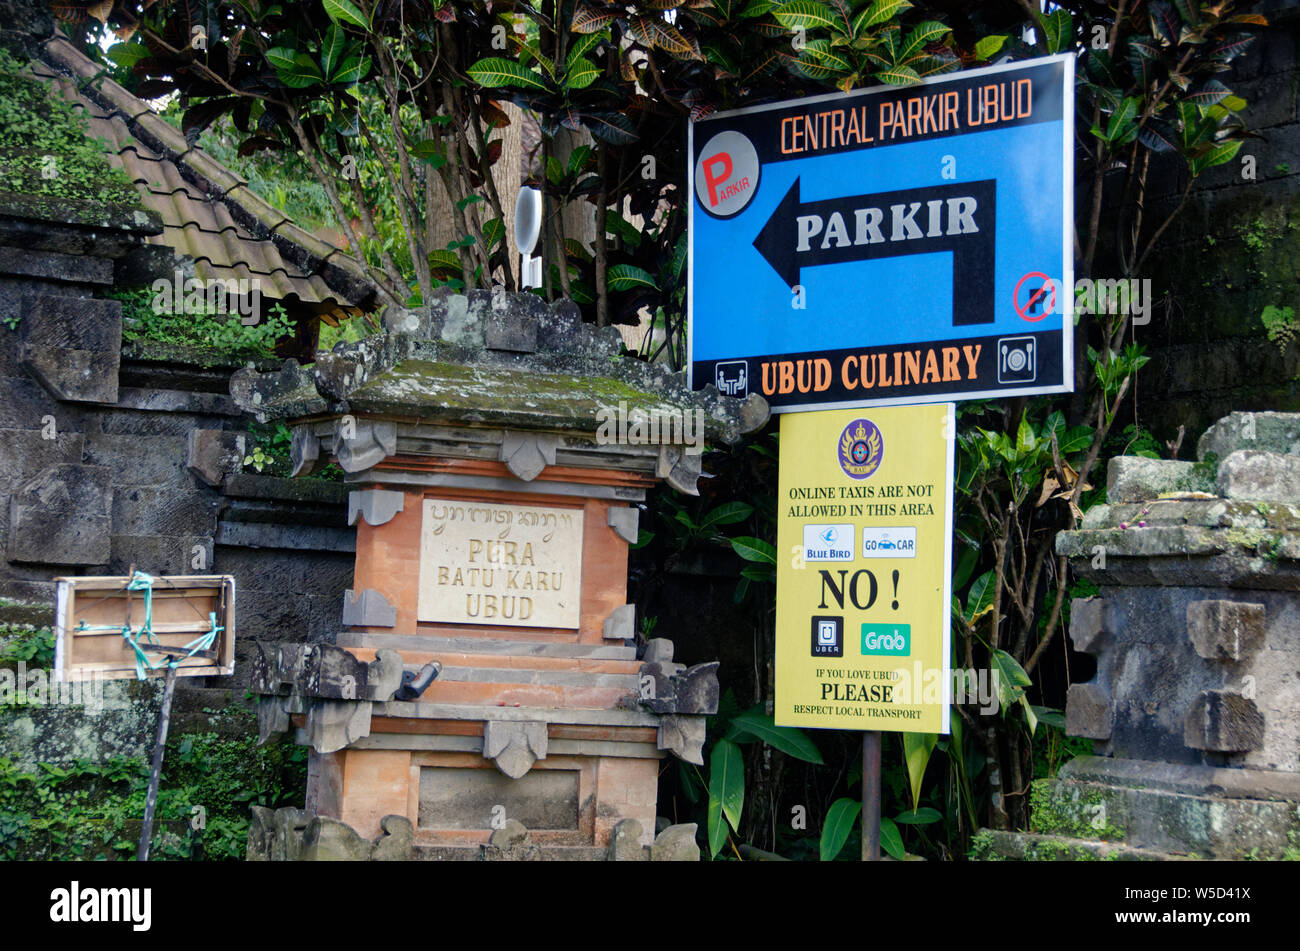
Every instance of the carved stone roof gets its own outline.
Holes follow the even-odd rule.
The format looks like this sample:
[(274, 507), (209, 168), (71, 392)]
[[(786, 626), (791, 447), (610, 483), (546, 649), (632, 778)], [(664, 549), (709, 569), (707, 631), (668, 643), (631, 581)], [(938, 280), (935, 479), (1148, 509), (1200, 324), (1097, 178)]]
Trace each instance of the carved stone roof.
[[(577, 306), (566, 300), (550, 305), (534, 294), (497, 291), (455, 295), (444, 290), (424, 313), (391, 309), (384, 314), (386, 333), (320, 353), (310, 369), (289, 360), (278, 373), (242, 370), (232, 378), (231, 393), (239, 406), (262, 420), (283, 419), (300, 424), (348, 415), (393, 421), (400, 425), (436, 425), (551, 434), (577, 444), (622, 445), (649, 445), (614, 434), (621, 418), (628, 433), (638, 417), (655, 424), (653, 446), (681, 451), (694, 440), (730, 443), (767, 423), (768, 403), (755, 393), (743, 401), (721, 394), (711, 385), (697, 392), (688, 388), (685, 375), (620, 354), (621, 338), (614, 328), (598, 329), (582, 321)], [(703, 431), (662, 423), (689, 416)], [(338, 460), (349, 471), (350, 452), (345, 446)], [(374, 465), (374, 453), (364, 454), (365, 466)]]

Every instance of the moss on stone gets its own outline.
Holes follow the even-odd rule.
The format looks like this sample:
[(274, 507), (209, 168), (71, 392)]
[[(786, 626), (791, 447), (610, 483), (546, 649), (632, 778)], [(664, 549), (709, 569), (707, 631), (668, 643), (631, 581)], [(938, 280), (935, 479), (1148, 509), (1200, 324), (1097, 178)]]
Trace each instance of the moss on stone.
[(1081, 784), (1048, 779), (1034, 781), (1030, 790), (1030, 830), (1036, 833), (1061, 835), (1084, 839), (1121, 840), (1125, 837), (1123, 827), (1112, 824), (1113, 814), (1119, 807), (1119, 801), (1099, 788), (1089, 789)]
[[(1080, 845), (1051, 841), (1037, 841), (1026, 845), (1023, 858), (1027, 861), (1100, 861), (1101, 857), (1094, 851)], [(1116, 850), (1112, 855), (1119, 855)]]
[(143, 209), (136, 189), (121, 170), (113, 167), (107, 159), (107, 143), (89, 138), (87, 121), (73, 105), (40, 80), (22, 72), (22, 63), (0, 50), (0, 212), (17, 217), (58, 220), (112, 227), (150, 227), (152, 220)]
[(525, 371), (408, 359), (350, 394), (351, 406), (362, 411), (419, 413), (423, 410), (479, 413), (490, 423), (523, 414), (548, 419), (559, 428), (594, 429), (596, 411), (602, 407), (617, 408), (620, 403), (649, 414), (681, 412), (681, 408), (654, 393), (642, 391), (618, 379)]
[(259, 364), (259, 369), (268, 370), (274, 368), (278, 361), (266, 358), (265, 354), (257, 351), (231, 351), (158, 341), (137, 339), (124, 341), (122, 348), (122, 358), (146, 362), (177, 363), (209, 369), (238, 369), (252, 362)]

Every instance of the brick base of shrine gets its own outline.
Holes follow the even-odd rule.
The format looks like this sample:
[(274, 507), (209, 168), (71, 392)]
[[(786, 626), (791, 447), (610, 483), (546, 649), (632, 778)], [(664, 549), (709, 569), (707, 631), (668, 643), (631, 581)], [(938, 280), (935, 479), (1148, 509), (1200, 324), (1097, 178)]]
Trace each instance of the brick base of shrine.
[[(476, 847), (488, 844), (492, 833), (513, 818), (527, 828), (535, 845), (608, 848), (613, 827), (624, 819), (637, 819), (644, 831), (641, 845), (652, 844), (659, 758), (549, 755), (517, 780), (505, 776), (477, 751), (462, 752), (354, 747), (331, 754), (311, 754), (307, 811), (343, 821), (366, 839), (379, 836), (383, 817), (396, 814), (411, 820), (416, 846)], [(380, 745), (401, 740), (418, 741), (423, 736), (377, 733), (368, 739)], [(550, 743), (564, 747), (564, 730), (559, 728)], [(432, 739), (447, 740), (455, 736), (443, 735)]]

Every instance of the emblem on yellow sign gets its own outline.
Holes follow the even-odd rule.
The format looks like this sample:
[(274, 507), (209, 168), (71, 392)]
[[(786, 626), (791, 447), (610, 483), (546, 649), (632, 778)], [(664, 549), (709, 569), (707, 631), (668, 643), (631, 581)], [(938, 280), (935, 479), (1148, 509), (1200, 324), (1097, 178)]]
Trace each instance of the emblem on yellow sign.
[(856, 419), (844, 428), (839, 444), (839, 456), (840, 464), (846, 474), (855, 479), (867, 479), (879, 468), (883, 454), (883, 439), (879, 428), (868, 419)]

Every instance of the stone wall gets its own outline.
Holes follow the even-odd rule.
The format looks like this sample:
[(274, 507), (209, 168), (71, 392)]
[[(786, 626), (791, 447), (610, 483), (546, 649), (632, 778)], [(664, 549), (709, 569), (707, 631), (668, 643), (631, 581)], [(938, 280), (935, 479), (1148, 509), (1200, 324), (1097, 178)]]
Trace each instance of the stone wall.
[[(150, 222), (130, 219), (99, 224), (34, 222), (0, 216), (0, 444), (0, 623), (52, 624), (53, 579), (60, 576), (125, 575), (132, 567), (156, 575), (220, 573), (236, 577), (236, 672), (232, 677), (196, 679), (178, 688), (177, 710), (222, 707), (247, 687), (253, 642), (322, 639), (338, 630), (355, 544), (346, 519), (347, 488), (338, 482), (282, 479), (241, 472), (249, 419), (228, 397), (230, 373), (243, 363), (212, 353), (187, 352), (171, 347), (122, 342), (121, 304), (103, 296), (136, 266)], [(54, 705), (11, 707), (0, 713), (0, 746), (21, 763), (142, 754), (151, 742), (158, 707), (153, 684), (110, 685), (102, 713), (86, 717), (82, 708)]]
[[(1193, 188), (1186, 206), (1139, 277), (1151, 278), (1155, 303), (1149, 324), (1136, 328), (1136, 341), (1148, 347), (1153, 361), (1140, 372), (1134, 394), (1139, 420), (1164, 440), (1174, 438), (1180, 424), (1186, 428), (1182, 457), (1190, 459), (1193, 437), (1231, 410), (1300, 410), (1300, 342), (1270, 341), (1261, 318), (1266, 307), (1289, 308), (1300, 315), (1300, 287), (1296, 263), (1300, 258), (1300, 90), (1300, 11), (1291, 3), (1269, 1), (1258, 5), (1272, 23), (1223, 81), (1251, 104), (1244, 118), (1263, 137), (1246, 140), (1236, 160), (1206, 172)], [(1162, 222), (1181, 196), (1187, 180), (1173, 162), (1154, 162), (1148, 221)]]
[(1055, 550), (1071, 559), (1073, 569), (1100, 586), (1097, 597), (1073, 600), (1069, 634), (1075, 649), (1096, 658), (1096, 676), (1070, 686), (1066, 710), (1067, 734), (1092, 738), (1094, 755), (1075, 758), (1054, 777), (1033, 783), (1031, 833), (988, 833), (982, 849), (1010, 857), (1271, 858), (1300, 856), (1300, 526), (1300, 414), (1233, 414), (1219, 421), (1196, 444), (1197, 463), (1120, 457), (1110, 460), (1107, 503), (1089, 509), (1079, 530), (1059, 534)]

